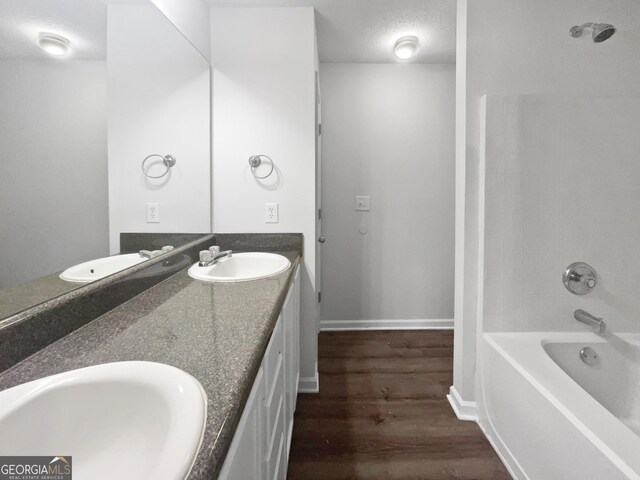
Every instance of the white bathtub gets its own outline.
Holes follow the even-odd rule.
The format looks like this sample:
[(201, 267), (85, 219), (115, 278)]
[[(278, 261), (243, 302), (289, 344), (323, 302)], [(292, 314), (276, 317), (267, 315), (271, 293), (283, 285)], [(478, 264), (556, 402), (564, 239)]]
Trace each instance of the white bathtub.
[[(481, 356), (481, 396), (479, 422), (504, 458), (516, 478), (536, 480), (599, 480), (640, 479), (640, 335), (622, 335), (603, 338), (591, 333), (500, 333), (484, 335)], [(580, 358), (580, 350), (587, 345), (598, 353), (598, 365), (588, 366)]]

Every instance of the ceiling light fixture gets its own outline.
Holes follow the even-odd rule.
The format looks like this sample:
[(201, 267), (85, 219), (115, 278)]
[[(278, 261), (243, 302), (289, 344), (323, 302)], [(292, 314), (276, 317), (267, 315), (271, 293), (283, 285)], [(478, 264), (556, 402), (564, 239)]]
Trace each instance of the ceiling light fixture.
[(415, 56), (419, 49), (419, 39), (415, 36), (404, 36), (397, 40), (394, 47), (394, 53), (398, 58), (403, 60), (407, 60)]
[(40, 33), (38, 36), (38, 46), (47, 53), (54, 56), (65, 56), (70, 50), (70, 43), (68, 39), (59, 35), (48, 33)]

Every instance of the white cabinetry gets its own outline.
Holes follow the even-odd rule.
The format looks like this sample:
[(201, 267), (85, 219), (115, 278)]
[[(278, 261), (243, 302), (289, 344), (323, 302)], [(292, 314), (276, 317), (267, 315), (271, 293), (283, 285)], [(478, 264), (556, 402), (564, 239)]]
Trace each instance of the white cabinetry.
[(262, 437), (259, 406), (263, 397), (264, 383), (264, 374), (262, 366), (258, 373), (235, 434), (229, 451), (226, 458), (220, 478), (249, 480), (261, 478), (263, 451), (263, 443), (257, 440)]
[(299, 267), (296, 272), (265, 353), (263, 360), (245, 407), (220, 474), (219, 479), (226, 480), (284, 480), (286, 476), (298, 387), (299, 377), (299, 334), (300, 306)]
[(299, 340), (300, 336), (299, 327), (300, 313), (300, 293), (299, 268), (295, 275), (295, 280), (292, 285), (288, 296), (283, 307), (281, 317), (284, 329), (284, 336), (285, 350), (287, 354), (285, 357), (285, 377), (286, 383), (285, 387), (287, 415), (286, 414), (287, 423), (285, 427), (287, 442), (286, 458), (288, 463), (289, 448), (291, 444), (291, 440), (300, 374), (300, 344)]

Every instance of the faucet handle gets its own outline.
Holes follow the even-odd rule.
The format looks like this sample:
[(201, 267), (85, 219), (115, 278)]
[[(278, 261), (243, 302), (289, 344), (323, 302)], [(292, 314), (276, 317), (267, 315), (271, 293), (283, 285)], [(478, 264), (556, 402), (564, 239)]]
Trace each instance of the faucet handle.
[(163, 246), (161, 250), (163, 252), (169, 252), (173, 250), (174, 248), (175, 247), (169, 245), (167, 246)]
[(203, 250), (199, 252), (199, 260), (201, 264), (211, 261), (212, 257), (212, 253), (208, 250)]
[(218, 246), (211, 246), (210, 245), (209, 250), (213, 256), (219, 253), (220, 251), (220, 247)]

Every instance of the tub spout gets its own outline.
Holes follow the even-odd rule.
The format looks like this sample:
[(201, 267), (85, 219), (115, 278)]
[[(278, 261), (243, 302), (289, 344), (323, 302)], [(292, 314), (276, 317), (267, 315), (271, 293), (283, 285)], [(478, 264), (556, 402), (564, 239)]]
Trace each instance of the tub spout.
[(579, 309), (574, 312), (574, 317), (577, 321), (589, 326), (593, 328), (595, 332), (599, 334), (603, 334), (606, 328), (606, 324), (602, 318), (597, 317), (581, 309)]

